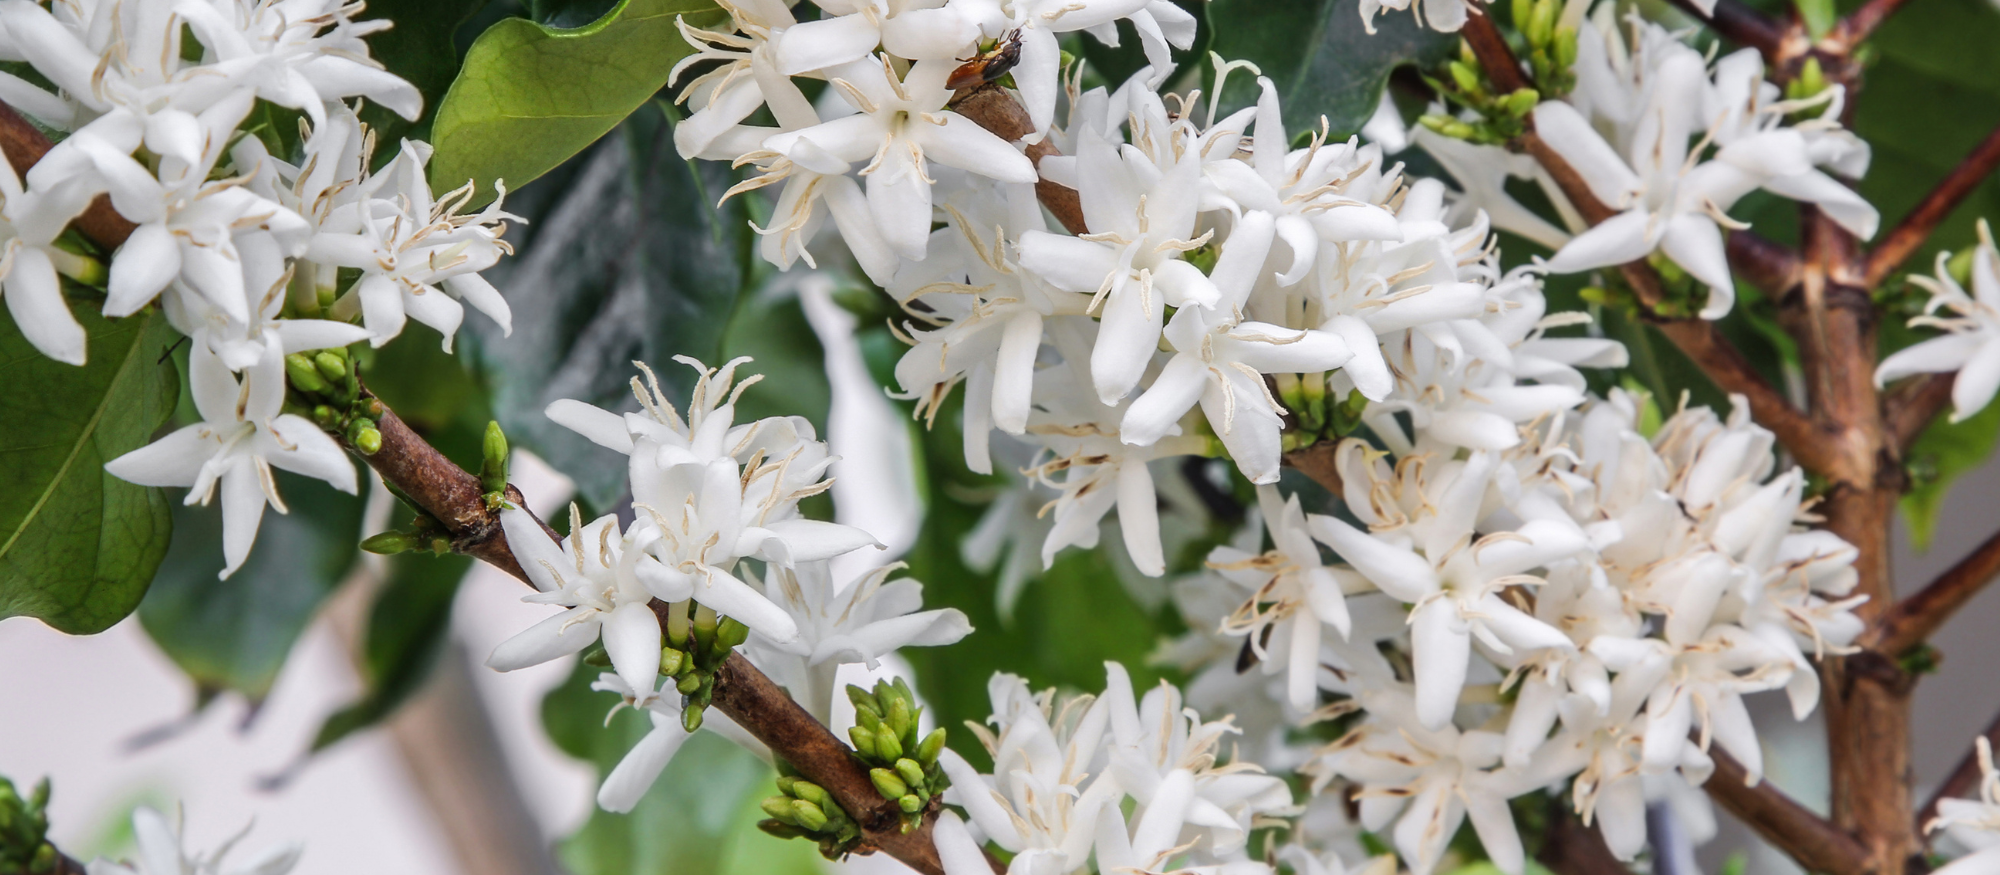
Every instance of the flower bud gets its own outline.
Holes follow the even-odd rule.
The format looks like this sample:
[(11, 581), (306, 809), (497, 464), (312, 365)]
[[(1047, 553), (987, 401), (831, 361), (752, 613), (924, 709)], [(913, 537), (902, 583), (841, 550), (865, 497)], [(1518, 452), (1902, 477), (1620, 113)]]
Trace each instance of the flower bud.
[(849, 684), (846, 688), (846, 695), (857, 710), (865, 710), (873, 712), (878, 718), (881, 712), (880, 707), (871, 692), (857, 685)]
[(896, 771), (882, 768), (875, 768), (870, 770), (870, 777), (875, 787), (884, 798), (893, 799), (909, 794), (909, 787)]
[(791, 806), (796, 820), (800, 826), (814, 831), (818, 831), (827, 825), (828, 818), (825, 812), (818, 806), (802, 799), (792, 801)]
[(893, 761), (903, 756), (903, 748), (896, 734), (890, 730), (890, 725), (885, 723), (874, 735), (875, 743), (875, 751), (879, 759), (887, 761)]
[(726, 653), (731, 649), (746, 642), (749, 632), (747, 626), (733, 618), (723, 617), (717, 627), (716, 648), (717, 654)]
[(850, 741), (857, 753), (866, 759), (877, 759), (875, 750), (874, 735), (870, 728), (858, 724), (849, 728)]
[(323, 394), (330, 390), (330, 386), (314, 367), (314, 363), (304, 355), (299, 353), (293, 353), (285, 356), (284, 360), (286, 373), (292, 385), (300, 391), (313, 394)]
[(660, 664), (660, 674), (667, 677), (673, 677), (679, 674), (684, 664), (686, 654), (681, 651), (670, 648), (664, 648), (661, 653)]
[(1540, 101), (1540, 96), (1538, 90), (1531, 88), (1521, 88), (1503, 98), (1502, 105), (1507, 114), (1514, 117), (1526, 117)]
[(703, 707), (688, 707), (682, 711), (682, 717), (683, 729), (687, 732), (692, 733), (700, 729), (705, 711)]
[(1478, 71), (1475, 67), (1462, 61), (1453, 61), (1449, 66), (1449, 72), (1454, 82), (1460, 90), (1468, 94), (1476, 94), (1481, 93)]
[(825, 807), (830, 806), (831, 802), (830, 797), (822, 787), (809, 781), (800, 780), (794, 782), (791, 792), (794, 797)]
[(677, 648), (684, 648), (689, 636), (690, 624), (687, 616), (688, 600), (669, 604), (667, 617), (668, 621), (667, 630), (668, 640)]
[(1578, 50), (1578, 33), (1576, 28), (1571, 26), (1562, 26), (1557, 29), (1554, 44), (1554, 57), (1559, 68), (1564, 71), (1573, 70), (1576, 61)]
[(692, 672), (680, 678), (676, 685), (676, 689), (684, 695), (695, 693), (700, 688), (701, 682), (699, 675)]
[(350, 424), (348, 437), (351, 444), (364, 455), (372, 455), (380, 451), (382, 446), (382, 435), (372, 422), (364, 419), (356, 419)]
[(793, 800), (789, 797), (780, 795), (765, 798), (760, 804), (761, 809), (769, 816), (787, 824), (796, 824), (796, 819), (792, 805)]
[(718, 625), (718, 618), (715, 610), (696, 602), (693, 617), (693, 630), (696, 642), (711, 642), (715, 640), (715, 635)]
[(939, 727), (925, 737), (919, 747), (917, 754), (917, 759), (923, 766), (928, 767), (935, 764), (945, 747), (946, 739), (946, 731), (943, 727)]
[(1554, 26), (1559, 9), (1557, 0), (1536, 0), (1524, 32), (1531, 45), (1539, 46), (1549, 44), (1553, 38)]
[(508, 442), (498, 422), (490, 420), (483, 437), (482, 467), (479, 475), (483, 489), (487, 492), (505, 492), (508, 478)]
[(312, 363), (320, 374), (329, 382), (343, 381), (348, 376), (348, 364), (343, 356), (329, 350), (325, 350), (313, 355)]
[(890, 700), (885, 715), (885, 724), (895, 732), (899, 739), (910, 737), (913, 741), (914, 719), (909, 700), (899, 696)]
[(924, 768), (915, 760), (905, 757), (895, 760), (895, 771), (909, 786), (920, 787), (927, 783)]
[(394, 555), (413, 549), (417, 544), (416, 538), (407, 533), (398, 531), (386, 531), (363, 540), (360, 545), (361, 550), (380, 555)]
[(923, 806), (923, 801), (914, 795), (904, 795), (897, 800), (899, 807), (903, 812), (913, 814), (919, 812)]
[(871, 732), (883, 725), (881, 717), (874, 710), (857, 708), (855, 713), (857, 725), (864, 726)]
[(782, 839), (803, 838), (809, 836), (809, 832), (793, 824), (772, 819), (757, 822), (759, 829), (771, 836)]
[(1532, 14), (1532, 0), (1512, 0), (1510, 7), (1512, 22), (1517, 29), (1523, 29)]

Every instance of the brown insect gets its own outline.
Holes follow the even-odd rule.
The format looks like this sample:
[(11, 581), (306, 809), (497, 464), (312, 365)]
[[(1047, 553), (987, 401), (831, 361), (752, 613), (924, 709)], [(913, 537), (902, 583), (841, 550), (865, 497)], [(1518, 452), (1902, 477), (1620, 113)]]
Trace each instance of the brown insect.
[(954, 70), (946, 83), (948, 88), (954, 91), (993, 82), (1003, 76), (1018, 64), (1022, 42), (1020, 33), (1018, 29), (1002, 36), (992, 48), (973, 57)]

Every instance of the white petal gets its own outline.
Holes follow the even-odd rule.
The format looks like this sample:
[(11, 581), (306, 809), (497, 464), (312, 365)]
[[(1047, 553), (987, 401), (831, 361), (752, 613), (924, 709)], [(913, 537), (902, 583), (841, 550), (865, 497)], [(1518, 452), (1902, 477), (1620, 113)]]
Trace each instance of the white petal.
[(1143, 460), (1128, 459), (1119, 465), (1116, 484), (1119, 521), (1127, 551), (1138, 569), (1148, 576), (1157, 577), (1165, 573), (1164, 558), (1160, 538), (1156, 495), (1148, 467)]
[(10, 314), (25, 338), (41, 353), (58, 361), (79, 366), (85, 363), (87, 355), (87, 335), (71, 313), (60, 287), (60, 281), (46, 252), (39, 247), (23, 246), (15, 251), (11, 271), (5, 278), (3, 295)]
[(1643, 211), (1633, 210), (1615, 216), (1575, 237), (1552, 257), (1547, 264), (1549, 270), (1556, 273), (1572, 273), (1634, 261), (1650, 253), (1654, 247), (1647, 235), (1653, 217)]
[(158, 222), (139, 225), (112, 259), (104, 315), (120, 318), (134, 313), (151, 301), (181, 272), (181, 247), (166, 226)]
[(1470, 637), (1449, 598), (1437, 598), (1417, 608), (1411, 619), (1412, 661), (1415, 678), (1415, 703), (1417, 720), (1427, 729), (1440, 729), (1450, 722), (1467, 674), (1470, 655)]
[(2000, 384), (2000, 343), (1988, 342), (1973, 353), (1959, 372), (1952, 387), (1954, 411), (1950, 421), (1959, 422), (1979, 412), (1991, 401)]
[(598, 805), (608, 812), (623, 813), (631, 812), (689, 736), (678, 720), (660, 715), (653, 715), (654, 728), (633, 747), (606, 778), (597, 795)]
[(333, 439), (312, 422), (294, 414), (283, 414), (271, 420), (268, 432), (259, 435), (259, 450), (272, 466), (321, 480), (347, 494), (358, 494), (358, 482), (354, 463)]
[(1330, 516), (1309, 515), (1308, 526), (1314, 537), (1333, 548), (1342, 558), (1386, 593), (1400, 601), (1414, 604), (1437, 590), (1440, 580), (1430, 564), (1410, 550), (1388, 544)]
[(486, 661), (487, 667), (504, 672), (544, 663), (582, 650), (599, 639), (600, 623), (593, 619), (581, 622), (576, 621), (577, 610), (563, 612), (543, 620), (498, 644)]
[(661, 629), (657, 617), (644, 602), (629, 602), (619, 605), (603, 619), (602, 635), (606, 651), (619, 676), (632, 690), (651, 691), (658, 677), (661, 653)]
[(973, 838), (955, 812), (945, 809), (938, 817), (933, 826), (933, 838), (945, 875), (992, 875), (992, 869), (979, 845)]

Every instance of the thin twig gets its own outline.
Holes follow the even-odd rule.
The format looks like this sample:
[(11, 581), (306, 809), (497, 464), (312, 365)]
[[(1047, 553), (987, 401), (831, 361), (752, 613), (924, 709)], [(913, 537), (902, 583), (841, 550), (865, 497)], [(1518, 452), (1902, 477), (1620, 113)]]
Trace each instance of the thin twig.
[(1964, 159), (1892, 230), (1885, 234), (1867, 257), (1864, 286), (1875, 288), (1923, 244), (1937, 227), (1971, 194), (2000, 163), (2000, 128), (1996, 128)]
[(1730, 230), (1726, 239), (1726, 254), (1734, 275), (1774, 299), (1798, 285), (1802, 275), (1802, 267), (1798, 253), (1793, 248), (1774, 242), (1749, 230)]
[(1833, 875), (1864, 875), (1868, 858), (1867, 850), (1854, 838), (1800, 804), (1768, 782), (1746, 787), (1747, 773), (1742, 765), (1720, 749), (1710, 749), (1716, 770), (1703, 787), (1715, 802), (1754, 830), (1767, 841), (1796, 860), (1805, 870)]
[[(1939, 804), (1943, 799), (1960, 798), (1971, 798), (1976, 795), (1983, 773), (1975, 747), (1968, 750), (1944, 782), (1939, 785), (1925, 804), (1918, 812), (1914, 825), (1920, 834), (1936, 815)], [(1996, 717), (1983, 734), (1990, 745), (2000, 747), (2000, 715)]]
[(1927, 375), (1904, 381), (1894, 388), (1884, 400), (1885, 418), (1899, 453), (1905, 455), (1951, 399), (1956, 372)]
[(1859, 642), (1892, 658), (1924, 642), (1963, 606), (2000, 575), (2000, 533), (1996, 533), (1918, 592), (1897, 602)]
[(1756, 48), (1768, 59), (1775, 58), (1788, 33), (1788, 27), (1784, 22), (1735, 0), (1717, 0), (1711, 13), (1704, 13), (1693, 0), (1672, 0), (1673, 4), (1697, 19), (1705, 21), (1719, 35), (1740, 45)]

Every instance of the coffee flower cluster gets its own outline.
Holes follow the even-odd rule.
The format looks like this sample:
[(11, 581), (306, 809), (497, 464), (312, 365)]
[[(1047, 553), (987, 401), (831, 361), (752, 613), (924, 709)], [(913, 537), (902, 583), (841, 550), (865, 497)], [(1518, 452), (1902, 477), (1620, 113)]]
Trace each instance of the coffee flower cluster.
[[(394, 159), (371, 173), (375, 138), (354, 116), (363, 99), (414, 120), (423, 103), (415, 87), (371, 61), (365, 37), (390, 25), (386, 21), (354, 22), (343, 0), (215, 0), (160, 4), (85, 0), (46, 6), (25, 2), (0, 3), (0, 55), (25, 60), (55, 91), (0, 72), (0, 99), (64, 137), (34, 167), (0, 171), (0, 272), (7, 308), (29, 342), (52, 359), (81, 365), (90, 352), (58, 277), (103, 289), (103, 315), (124, 318), (157, 303), (172, 326), (193, 340), (189, 380), (202, 421), (106, 465), (111, 474), (143, 485), (188, 487), (191, 505), (222, 496), (227, 577), (248, 557), (266, 505), (286, 512), (272, 469), (293, 470), (353, 493), (357, 485), (353, 465), (318, 423), (284, 411), (287, 356), (369, 340), (379, 347), (413, 317), (451, 336), (463, 318), (462, 299), (507, 326), (508, 305), (478, 274), (509, 250), (499, 237), (509, 216), (497, 206), (461, 215), (474, 193), (469, 187), (434, 199), (423, 173), (429, 146), (405, 140)], [(102, 264), (64, 230), (101, 195), (135, 227)], [(251, 113), (259, 101), (298, 114), (306, 136), (294, 155), (273, 155)], [(343, 289), (337, 282), (343, 268), (360, 275)]]
[[(1257, 767), (1302, 771), (1316, 794), (1360, 799), (1360, 827), (1391, 837), (1406, 867), (1427, 874), (1467, 818), (1502, 871), (1525, 866), (1507, 800), (1566, 782), (1576, 807), (1627, 860), (1644, 847), (1646, 793), (1686, 795), (1713, 771), (1712, 743), (1762, 773), (1744, 695), (1783, 689), (1801, 717), (1818, 702), (1813, 658), (1840, 651), (1855, 637), (1853, 547), (1811, 526), (1801, 472), (1777, 470), (1771, 436), (1736, 410), (1685, 409), (1647, 427), (1650, 398), (1589, 396), (1581, 370), (1627, 363), (1616, 341), (1556, 330), (1590, 323), (1584, 314), (1547, 312), (1541, 273), (1595, 269), (1661, 252), (1712, 289), (1703, 315), (1720, 316), (1731, 304), (1720, 231), (1735, 200), (1756, 187), (1819, 204), (1860, 234), (1873, 233), (1875, 214), (1821, 168), (1857, 176), (1868, 153), (1832, 121), (1788, 122), (1841, 97), (1780, 102), (1752, 53), (1713, 64), (1657, 26), (1634, 24), (1628, 45), (1605, 6), (1582, 25), (1575, 97), (1535, 108), (1537, 126), (1621, 216), (1574, 238), (1546, 224), (1536, 232), (1565, 244), (1547, 265), (1503, 270), (1484, 203), (1515, 164), (1461, 143), (1438, 147), (1470, 168), (1466, 193), (1404, 174), (1373, 145), (1286, 130), (1275, 84), (1260, 77), (1257, 104), (1231, 113), (1198, 92), (1162, 97), (1163, 58), (1116, 87), (1084, 90), (1045, 53), (1046, 30), (1104, 33), (1127, 16), (1153, 47), (1159, 3), (953, 3), (898, 6), (823, 4), (820, 20), (798, 25), (776, 4), (733, 5), (734, 33), (687, 32), (725, 65), (693, 83), (679, 141), (684, 156), (752, 164), (764, 171), (739, 189), (781, 186), (761, 252), (780, 267), (847, 257), (904, 307), (908, 351), (896, 368), (897, 389), (933, 419), (961, 386), (965, 463), (977, 473), (1021, 465), (1019, 488), (1054, 497), (1033, 522), (1018, 498), (998, 502), (977, 552), (996, 559), (996, 540), (1039, 538), (1045, 565), (1066, 546), (1094, 547), (1111, 511), (1132, 568), (1163, 576), (1180, 538), (1162, 520), (1164, 459), (1222, 455), (1259, 490), (1258, 524), (1173, 590), (1195, 632), (1167, 653), (1195, 676), (1188, 701), (1241, 724), (1202, 724), (1171, 690), (1151, 695), (1135, 721), (1120, 668), (1101, 701), (1030, 696), (1018, 678), (995, 678), (991, 776), (945, 758), (964, 816), (941, 819), (937, 839), (948, 869), (984, 871), (983, 842), (1012, 853), (1014, 871), (1265, 869), (1240, 839), (1255, 818), (1298, 813)], [(1034, 131), (1061, 151), (1036, 163), (950, 109), (955, 65), (1020, 40), (1011, 78)], [(1346, 517), (1310, 513), (1278, 484), (1286, 451), (1332, 440)], [(1036, 206), (1037, 178), (1077, 190), (1084, 227), (1065, 232)], [(1334, 744), (1302, 747), (1286, 729), (1330, 719), (1347, 727)], [(1292, 854), (1325, 866), (1330, 837), (1308, 835)], [(808, 104), (794, 77), (826, 79), (829, 98)], [(1247, 757), (1224, 758), (1212, 740), (1240, 730)], [(1248, 65), (1217, 62), (1213, 94)], [(747, 123), (764, 106), (777, 126)]]

